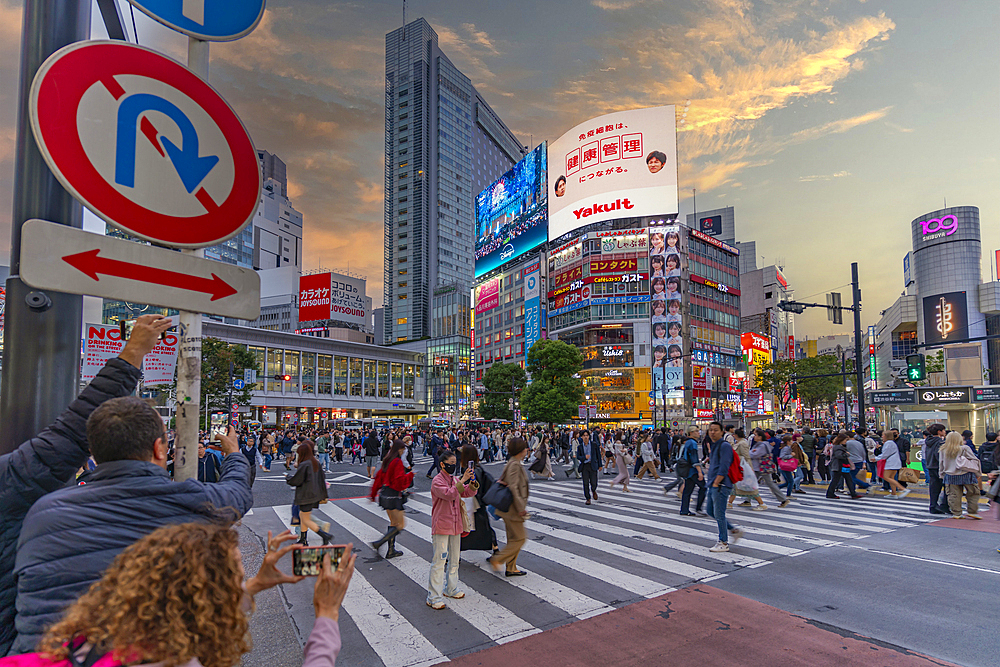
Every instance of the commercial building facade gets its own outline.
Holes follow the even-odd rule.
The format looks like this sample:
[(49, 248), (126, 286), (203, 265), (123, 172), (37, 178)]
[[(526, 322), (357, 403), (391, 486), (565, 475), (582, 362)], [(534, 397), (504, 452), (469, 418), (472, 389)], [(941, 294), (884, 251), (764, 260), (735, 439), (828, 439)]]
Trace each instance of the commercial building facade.
[[(1000, 367), (994, 361), (998, 352), (995, 341), (960, 342), (1000, 331), (1000, 282), (983, 282), (981, 271), (981, 235), (979, 209), (973, 206), (960, 206), (931, 211), (912, 220), (910, 224), (912, 250), (904, 257), (903, 278), (905, 293), (883, 312), (874, 332), (876, 382), (879, 390), (891, 389), (900, 392), (876, 391), (869, 403), (878, 406), (878, 423), (918, 427), (932, 421), (939, 421), (954, 429), (971, 429), (980, 440), (986, 431), (1000, 428), (1000, 402), (991, 387), (1000, 384)], [(943, 350), (943, 364), (940, 372), (930, 374), (928, 384), (911, 389), (905, 379), (906, 355), (919, 353), (929, 357)]]
[(386, 344), (432, 336), (432, 314), (434, 289), (457, 282), (467, 292), (472, 287), (474, 230), (473, 196), (514, 165), (526, 151), (461, 71), (456, 68), (438, 46), (438, 35), (422, 17), (386, 35), (384, 271), (385, 299), (382, 338)]

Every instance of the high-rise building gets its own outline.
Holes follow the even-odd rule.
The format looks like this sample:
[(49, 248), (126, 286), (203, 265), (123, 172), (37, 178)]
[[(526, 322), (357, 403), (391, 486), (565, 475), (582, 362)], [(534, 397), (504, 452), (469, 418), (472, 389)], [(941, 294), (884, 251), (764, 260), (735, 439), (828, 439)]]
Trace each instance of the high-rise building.
[(279, 157), (264, 150), (257, 151), (259, 161), (261, 168), (262, 178), (265, 182), (269, 179), (274, 179), (280, 186), (279, 194), (283, 197), (288, 197), (287, 188), (287, 169), (286, 165)]
[(438, 35), (422, 17), (386, 35), (384, 267), (384, 329), (381, 333), (385, 344), (433, 336), (433, 295), (436, 288), (457, 283), (460, 293), (469, 293), (473, 280), (474, 213), (473, 197), (517, 162), (526, 150), (465, 76), (438, 47)]

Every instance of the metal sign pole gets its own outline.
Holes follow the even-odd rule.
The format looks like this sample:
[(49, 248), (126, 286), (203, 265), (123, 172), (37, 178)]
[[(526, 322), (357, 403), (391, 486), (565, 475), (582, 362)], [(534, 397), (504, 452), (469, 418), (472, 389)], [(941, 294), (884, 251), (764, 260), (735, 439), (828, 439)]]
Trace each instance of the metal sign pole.
[[(198, 469), (197, 448), (199, 428), (201, 389), (202, 315), (198, 313), (179, 311), (179, 337), (177, 371), (177, 386), (178, 402), (174, 462), (174, 476), (177, 481), (196, 478)], [(188, 37), (188, 68), (207, 82), (209, 63), (209, 42)], [(200, 258), (204, 258), (204, 250), (200, 249), (182, 249), (183, 254)], [(206, 411), (206, 430), (210, 428)]]
[(40, 218), (77, 228), (82, 228), (82, 207), (61, 185), (45, 163), (30, 128), (29, 109), (29, 91), (37, 70), (52, 53), (69, 44), (88, 39), (90, 30), (91, 4), (88, 0), (25, 0), (22, 32), (10, 257), (11, 275), (6, 284), (5, 339), (0, 407), (0, 453), (7, 453), (54, 421), (79, 392), (79, 379), (82, 297), (56, 292), (38, 292), (20, 281), (21, 226), (29, 219)]

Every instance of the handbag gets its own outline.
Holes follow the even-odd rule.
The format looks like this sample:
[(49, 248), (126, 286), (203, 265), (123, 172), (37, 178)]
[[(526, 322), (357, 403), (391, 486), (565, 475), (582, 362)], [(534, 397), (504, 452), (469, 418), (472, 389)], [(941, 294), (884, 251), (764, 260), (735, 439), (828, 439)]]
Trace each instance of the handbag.
[(884, 478), (884, 472), (886, 464), (886, 459), (877, 461), (876, 466), (876, 476), (879, 478)]
[(799, 467), (797, 459), (791, 458), (793, 459), (779, 459), (778, 464), (780, 470), (787, 472), (791, 472), (795, 470)]
[(975, 457), (970, 458), (961, 453), (956, 457), (955, 464), (957, 469), (962, 472), (969, 473), (981, 474), (981, 467), (979, 459)]
[(897, 480), (901, 482), (910, 483), (919, 483), (919, 475), (918, 471), (912, 468), (906, 467), (900, 470), (897, 475)]
[(775, 473), (776, 469), (773, 458), (769, 453), (760, 459), (759, 466), (759, 472), (765, 474)]
[(508, 487), (500, 481), (495, 481), (485, 495), (483, 499), (486, 504), (492, 506), (498, 510), (505, 512), (509, 510), (513, 500), (512, 493)]

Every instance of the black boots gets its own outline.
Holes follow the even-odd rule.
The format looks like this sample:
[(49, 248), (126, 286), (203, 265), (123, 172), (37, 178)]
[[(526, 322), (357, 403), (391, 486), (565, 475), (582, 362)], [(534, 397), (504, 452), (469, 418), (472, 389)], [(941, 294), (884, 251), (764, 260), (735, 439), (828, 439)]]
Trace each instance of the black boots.
[(390, 525), (384, 535), (370, 545), (377, 551), (381, 546), (389, 541), (390, 545), (388, 552), (391, 553), (394, 551), (394, 541), (397, 534), (402, 531), (398, 528)]
[(307, 536), (308, 530), (303, 527), (300, 530), (300, 537), (297, 543), (304, 546), (308, 546)]
[[(391, 559), (403, 555), (403, 553), (401, 550), (397, 550), (395, 545), (396, 539), (396, 534), (388, 540), (388, 546), (387, 550), (386, 559)], [(397, 529), (397, 533), (402, 532)]]
[(322, 524), (322, 529), (316, 532), (321, 537), (323, 542), (323, 546), (329, 545), (333, 540), (333, 536), (328, 532), (330, 528), (330, 522), (326, 522)]

